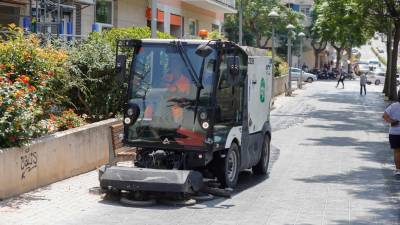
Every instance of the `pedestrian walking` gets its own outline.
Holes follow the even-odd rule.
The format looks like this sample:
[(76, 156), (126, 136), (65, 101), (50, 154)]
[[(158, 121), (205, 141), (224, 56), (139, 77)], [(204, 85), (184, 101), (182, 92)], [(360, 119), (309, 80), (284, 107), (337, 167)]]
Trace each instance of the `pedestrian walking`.
[[(389, 141), (390, 145), (393, 150), (394, 154), (395, 169), (394, 174), (397, 178), (400, 178), (400, 121), (400, 97), (397, 102), (393, 103), (388, 107), (386, 109), (383, 115), (383, 119), (388, 123), (390, 123), (389, 136)], [(400, 91), (398, 93), (400, 96)]]
[(342, 83), (342, 87), (344, 90), (344, 83), (345, 77), (342, 71), (342, 69), (340, 69), (339, 73), (339, 77), (336, 88), (337, 88), (340, 82)]
[(362, 90), (364, 90), (364, 95), (366, 95), (366, 87), (367, 79), (365, 73), (362, 73), (360, 76), (360, 95), (362, 95)]

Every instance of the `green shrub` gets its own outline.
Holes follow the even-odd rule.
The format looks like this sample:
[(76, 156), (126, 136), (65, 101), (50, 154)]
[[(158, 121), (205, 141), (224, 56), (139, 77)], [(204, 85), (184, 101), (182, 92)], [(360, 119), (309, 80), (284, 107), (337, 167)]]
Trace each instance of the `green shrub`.
[(223, 40), (227, 40), (223, 33), (222, 33), (217, 30), (215, 30), (213, 31), (208, 34), (208, 38), (206, 39), (213, 40), (219, 40), (217, 39)]
[[(110, 30), (102, 33), (102, 35), (112, 46), (116, 46), (115, 45), (116, 40), (129, 39), (141, 39), (150, 38), (151, 36), (151, 31), (149, 27), (136, 27), (134, 28), (113, 28)], [(169, 39), (173, 38), (172, 36), (166, 33), (161, 32), (157, 31), (157, 38), (165, 39)]]
[[(274, 76), (277, 77), (281, 76), (282, 75), (288, 74), (289, 66), (288, 68), (288, 63), (281, 58), (280, 56), (276, 55), (274, 57)], [(266, 56), (272, 57), (272, 51), (268, 50), (266, 53)]]

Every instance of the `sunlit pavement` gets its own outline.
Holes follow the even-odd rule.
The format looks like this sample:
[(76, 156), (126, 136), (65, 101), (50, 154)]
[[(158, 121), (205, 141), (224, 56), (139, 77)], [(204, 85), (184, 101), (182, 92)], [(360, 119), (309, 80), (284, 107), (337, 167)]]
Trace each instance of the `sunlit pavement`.
[(126, 207), (116, 201), (104, 200), (98, 195), (89, 194), (89, 189), (98, 185), (97, 172), (92, 172), (56, 183), (42, 189), (25, 194), (21, 197), (0, 202), (0, 224), (55, 224), (59, 225), (74, 224), (133, 224), (154, 225), (167, 224), (172, 225), (189, 224), (210, 225), (235, 224), (239, 225), (280, 224), (400, 224), (400, 182), (393, 177), (392, 153), (387, 142), (387, 126), (382, 122), (381, 115), (386, 105), (381, 94), (382, 86), (367, 86), (367, 96), (359, 96), (359, 81), (345, 81), (345, 89), (335, 88), (336, 81), (319, 81), (305, 86), (303, 90), (296, 90), (293, 97), (280, 97), (276, 102), (276, 107), (271, 116), (273, 129), (272, 142), (272, 160), (269, 177), (257, 177), (248, 172), (242, 173), (234, 196), (230, 199), (218, 198), (189, 207), (171, 207), (160, 205), (147, 208)]

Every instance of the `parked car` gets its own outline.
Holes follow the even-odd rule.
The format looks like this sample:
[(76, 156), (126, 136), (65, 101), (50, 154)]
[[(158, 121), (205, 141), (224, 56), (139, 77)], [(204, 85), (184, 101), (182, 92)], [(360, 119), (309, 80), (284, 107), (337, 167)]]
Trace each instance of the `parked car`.
[(381, 67), (381, 63), (378, 61), (374, 60), (370, 60), (369, 62), (369, 66), (370, 70), (374, 70), (378, 68), (379, 67)]
[(364, 61), (359, 61), (355, 66), (354, 70), (357, 75), (360, 75), (362, 73), (366, 73), (370, 71), (369, 63)]
[[(310, 82), (310, 83), (316, 80), (317, 80), (317, 76), (313, 74), (309, 73), (303, 71), (302, 77), (303, 81)], [(298, 80), (300, 76), (302, 70), (298, 68), (293, 68), (292, 66), (291, 71), (291, 80)]]
[[(386, 71), (384, 69), (380, 68), (379, 68), (374, 71), (371, 71), (366, 74), (367, 76), (367, 82), (368, 84), (372, 84), (372, 83), (376, 85), (384, 84), (386, 75)], [(400, 80), (398, 76), (396, 79), (396, 84), (397, 86), (400, 85)]]

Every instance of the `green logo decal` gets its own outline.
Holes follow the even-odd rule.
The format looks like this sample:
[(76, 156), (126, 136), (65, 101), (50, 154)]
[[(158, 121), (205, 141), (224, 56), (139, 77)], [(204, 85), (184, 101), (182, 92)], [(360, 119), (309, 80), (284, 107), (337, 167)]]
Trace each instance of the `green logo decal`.
[(260, 88), (260, 102), (263, 103), (264, 103), (265, 99), (265, 82), (264, 78), (261, 79)]

